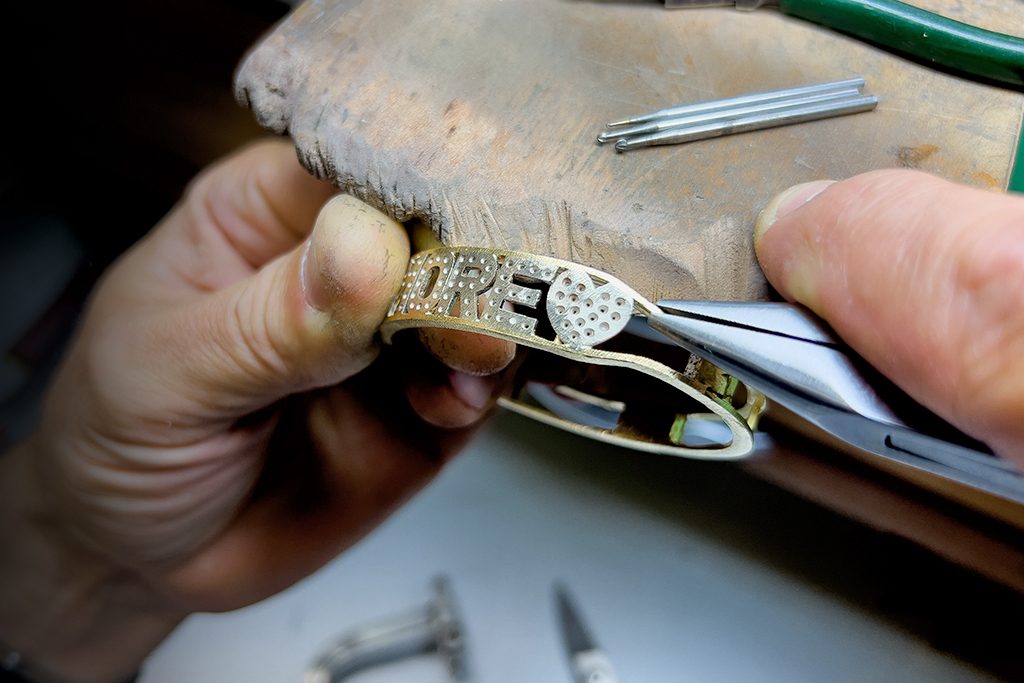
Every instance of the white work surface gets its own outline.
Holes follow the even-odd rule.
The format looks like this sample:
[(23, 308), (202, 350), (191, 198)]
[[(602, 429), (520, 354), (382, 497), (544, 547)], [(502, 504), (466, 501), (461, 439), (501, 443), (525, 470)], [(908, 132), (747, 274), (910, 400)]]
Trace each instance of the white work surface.
[[(884, 563), (887, 539), (749, 477), (731, 464), (699, 463), (637, 453), (587, 441), (509, 414), (499, 415), (431, 485), (379, 529), (308, 580), (263, 603), (231, 614), (193, 616), (149, 660), (140, 683), (276, 683), (301, 681), (304, 668), (323, 646), (350, 628), (426, 605), (432, 575), (448, 574), (466, 626), (473, 682), (570, 682), (570, 676), (554, 614), (551, 582), (560, 578), (568, 584), (586, 621), (626, 683), (705, 681), (987, 681), (985, 674), (930, 647), (922, 637), (859, 600), (886, 582)], [(449, 681), (438, 657), (429, 656), (364, 672), (353, 678), (370, 683)]]

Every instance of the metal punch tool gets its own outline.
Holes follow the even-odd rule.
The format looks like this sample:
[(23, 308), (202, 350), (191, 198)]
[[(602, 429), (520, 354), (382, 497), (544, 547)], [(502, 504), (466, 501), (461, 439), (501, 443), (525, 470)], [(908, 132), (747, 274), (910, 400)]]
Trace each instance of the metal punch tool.
[(554, 597), (558, 620), (574, 683), (618, 683), (618, 679), (608, 655), (594, 640), (565, 584), (557, 583), (554, 588)]
[(409, 657), (431, 653), (440, 655), (447, 666), (452, 681), (464, 681), (468, 678), (464, 633), (448, 580), (442, 575), (432, 581), (433, 595), (426, 606), (405, 614), (354, 629), (341, 637), (317, 657), (306, 673), (305, 683), (337, 683), (371, 668)]
[[(1024, 37), (1019, 26), (1008, 26), (1016, 35), (1005, 34), (964, 23), (898, 0), (663, 0), (665, 7), (682, 9), (716, 6), (731, 6), (741, 10), (753, 10), (767, 6), (776, 8), (779, 12), (830, 28), (930, 66), (974, 79), (1024, 91)], [(1024, 129), (1018, 137), (1016, 159), (1009, 176), (1008, 191), (1024, 192)]]
[(608, 123), (597, 139), (598, 144), (615, 141), (614, 148), (620, 152), (657, 145), (677, 144), (869, 111), (877, 106), (879, 98), (859, 92), (865, 81), (860, 77), (769, 91), (748, 93), (727, 98), (682, 104)]
[(834, 335), (823, 321), (800, 305), (768, 302), (744, 303), (663, 300), (647, 320), (649, 326), (683, 348), (706, 359), (821, 430), (855, 448), (965, 485), (1017, 503), (1024, 503), (1024, 475), (928, 411), (879, 374)]

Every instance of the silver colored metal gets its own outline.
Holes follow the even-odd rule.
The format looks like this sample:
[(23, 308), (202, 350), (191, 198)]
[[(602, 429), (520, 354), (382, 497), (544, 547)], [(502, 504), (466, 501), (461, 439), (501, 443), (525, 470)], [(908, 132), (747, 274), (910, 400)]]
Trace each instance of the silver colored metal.
[(602, 648), (594, 641), (565, 585), (557, 583), (554, 590), (557, 614), (573, 677), (574, 683), (617, 683), (618, 678), (609, 658)]
[(873, 110), (878, 105), (878, 98), (874, 96), (863, 96), (855, 98), (812, 104), (799, 107), (729, 119), (722, 121), (673, 129), (657, 133), (618, 140), (615, 145), (615, 149), (620, 152), (650, 146), (682, 143), (794, 124)]
[(610, 283), (598, 285), (585, 272), (565, 270), (555, 278), (550, 287), (546, 306), (549, 319), (558, 337), (564, 344), (574, 347), (584, 345), (591, 347), (609, 340), (623, 330), (632, 316), (634, 300), (628, 292)]
[(705, 124), (729, 121), (740, 117), (780, 111), (818, 103), (840, 101), (859, 97), (859, 89), (850, 89), (820, 93), (809, 96), (757, 103), (725, 109), (676, 117), (658, 119), (650, 122), (603, 131), (596, 137), (599, 144), (621, 139), (628, 139), (634, 136), (645, 135), (676, 129)]
[(345, 635), (316, 658), (305, 677), (305, 683), (336, 683), (367, 669), (412, 656), (435, 653), (445, 659), (452, 681), (466, 681), (467, 675), (463, 630), (448, 580), (441, 575), (432, 581), (434, 595), (426, 606), (406, 614), (354, 629)]
[(822, 321), (801, 306), (781, 303), (760, 303), (659, 301), (660, 311), (649, 315), (647, 324), (684, 348), (708, 360), (817, 427), (856, 448), (1018, 503), (1024, 503), (1024, 475), (963, 435), (927, 411), (876, 372), (828, 330)]
[(722, 322), (738, 328), (745, 328), (810, 342), (835, 345), (837, 341), (836, 335), (825, 321), (809, 313), (806, 308), (794, 305), (781, 305), (773, 302), (683, 301), (662, 301), (664, 311), (698, 320), (703, 319)]
[(548, 319), (560, 342), (571, 349), (591, 348), (613, 337), (625, 327), (633, 313), (634, 304), (639, 303), (628, 287), (610, 279), (594, 279), (592, 271), (574, 264), (527, 254), (466, 247), (437, 249), (414, 255), (401, 291), (392, 304), (388, 316), (432, 317), (441, 327), (457, 322), (484, 330), (521, 337), (534, 335), (539, 320), (528, 313), (509, 311), (505, 305), (509, 303), (535, 309), (542, 295), (540, 289), (516, 282), (515, 277), (550, 286), (546, 308)]
[(776, 90), (752, 93), (726, 98), (679, 105), (666, 108), (607, 124), (607, 128), (615, 128), (643, 123), (659, 119), (686, 116), (705, 112), (718, 111), (752, 104), (784, 100), (830, 92), (862, 88), (865, 83), (863, 78), (858, 77), (849, 79)]

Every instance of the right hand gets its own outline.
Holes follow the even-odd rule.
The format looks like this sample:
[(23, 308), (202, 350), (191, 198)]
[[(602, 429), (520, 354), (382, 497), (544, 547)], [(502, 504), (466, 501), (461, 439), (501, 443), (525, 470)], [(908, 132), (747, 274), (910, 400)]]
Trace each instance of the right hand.
[(960, 186), (920, 172), (893, 170), (868, 173), (838, 182), (823, 181), (797, 186), (777, 196), (760, 215), (755, 235), (756, 252), (769, 282), (786, 298), (804, 304), (823, 317), (863, 357), (921, 403), (1024, 469), (1024, 197)]

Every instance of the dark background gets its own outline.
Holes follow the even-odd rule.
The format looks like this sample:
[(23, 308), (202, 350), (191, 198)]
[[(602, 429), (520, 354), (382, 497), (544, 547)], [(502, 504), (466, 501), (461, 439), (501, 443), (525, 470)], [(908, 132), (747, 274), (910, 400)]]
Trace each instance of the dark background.
[(272, 0), (178, 0), (171, 2), (5, 2), (4, 33), (0, 54), (5, 74), (2, 109), (6, 146), (0, 165), (0, 335), (5, 353), (0, 371), (0, 447), (5, 447), (29, 429), (36, 400), (92, 285), (108, 264), (156, 223), (179, 198), (186, 183), (205, 165), (263, 133), (232, 95), (232, 76), (244, 53), (289, 10), (288, 4)]
[[(0, 162), (0, 339), (4, 352), (0, 375), (0, 451), (31, 429), (39, 399), (93, 284), (108, 264), (159, 220), (180, 196), (184, 185), (206, 164), (263, 133), (232, 97), (231, 76), (246, 50), (288, 10), (287, 4), (270, 0), (185, 0), (176, 2), (18, 3), (5, 8), (3, 120), (6, 146)], [(702, 509), (731, 534), (757, 535), (761, 558), (847, 599), (853, 605), (875, 611), (917, 635), (992, 674), (1011, 680), (1024, 680), (1024, 599), (1018, 594), (988, 582), (901, 539), (857, 525), (730, 468), (720, 480), (732, 490), (765, 498), (776, 519), (744, 520), (709, 498)], [(700, 492), (692, 492), (691, 502), (702, 505)], [(798, 539), (822, 538), (811, 547)]]

